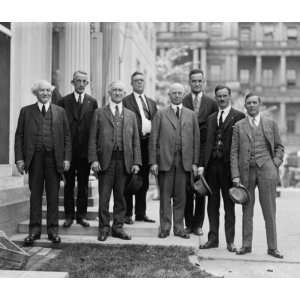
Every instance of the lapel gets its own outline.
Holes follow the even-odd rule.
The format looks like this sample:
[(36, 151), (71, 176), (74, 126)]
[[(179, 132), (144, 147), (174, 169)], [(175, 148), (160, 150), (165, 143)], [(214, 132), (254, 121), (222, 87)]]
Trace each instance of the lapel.
[(234, 111), (232, 107), (231, 108), (228, 115), (227, 116), (224, 123), (223, 127), (223, 131), (225, 131), (228, 127), (230, 123), (231, 125), (233, 121), (234, 123)]
[(78, 120), (79, 118), (78, 114), (77, 113), (77, 103), (75, 98), (74, 93), (72, 93), (70, 98), (67, 102), (68, 109), (72, 114), (74, 118), (74, 119)]
[(184, 108), (185, 107), (182, 107), (181, 112), (181, 128), (184, 128), (185, 122), (187, 120), (187, 116), (186, 111)]
[(217, 118), (218, 114), (217, 111), (211, 121), (212, 123), (211, 127), (212, 131), (207, 133), (209, 134), (208, 135), (213, 139), (214, 139), (214, 135), (217, 129), (218, 124), (217, 123)]
[(247, 116), (246, 115), (245, 121), (244, 119), (243, 126), (244, 130), (249, 138), (251, 142), (252, 140), (252, 134), (249, 120)]
[(206, 118), (207, 114), (207, 103), (205, 97), (205, 96), (206, 95), (202, 94), (200, 106), (198, 114), (198, 118), (199, 122), (204, 122)]
[(192, 93), (190, 93), (187, 97), (187, 104), (186, 102), (187, 107), (193, 110), (194, 110), (193, 101), (192, 97)]
[(107, 104), (104, 108), (103, 110), (104, 114), (106, 117), (110, 122), (113, 127), (114, 127), (113, 116), (109, 106), (109, 104)]
[[(141, 116), (138, 105), (135, 98), (134, 93), (131, 94), (131, 99), (134, 111), (138, 114), (141, 119)], [(149, 105), (148, 106), (149, 108)]]
[(150, 115), (151, 120), (152, 119), (153, 113), (153, 107), (150, 102), (146, 95), (144, 95), (146, 100)]
[(269, 127), (268, 120), (264, 118), (263, 119), (262, 115), (260, 120), (262, 125), (262, 129), (265, 137), (269, 144), (272, 145), (272, 136), (269, 130), (267, 130)]
[(167, 111), (166, 115), (170, 122), (176, 130), (178, 122), (178, 121), (174, 111), (171, 106), (171, 104), (167, 110)]
[(33, 105), (31, 113), (33, 118), (35, 121), (37, 125), (39, 125), (39, 121), (41, 117), (41, 113), (39, 109), (37, 102), (35, 105)]
[(79, 120), (81, 120), (86, 112), (87, 112), (89, 108), (90, 100), (88, 98), (87, 94), (85, 94), (84, 97), (82, 104), (82, 106), (80, 112)]
[[(54, 124), (58, 124), (58, 112), (56, 106), (51, 104), (49, 108), (51, 108), (52, 118), (52, 127), (54, 127)], [(53, 132), (55, 132), (54, 130)]]
[(126, 134), (128, 131), (127, 132), (127, 127), (130, 123), (130, 115), (124, 106), (123, 107), (123, 119), (124, 117), (123, 122), (123, 146), (126, 139)]

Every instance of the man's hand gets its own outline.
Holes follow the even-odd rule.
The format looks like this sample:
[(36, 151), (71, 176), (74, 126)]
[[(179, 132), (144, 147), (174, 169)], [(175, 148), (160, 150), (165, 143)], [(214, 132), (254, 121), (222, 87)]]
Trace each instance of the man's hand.
[(96, 173), (100, 172), (101, 170), (100, 164), (99, 161), (94, 161), (91, 166), (91, 169)]
[(194, 177), (197, 177), (198, 173), (198, 169), (197, 165), (194, 165), (193, 163), (192, 168), (192, 169)]
[(158, 175), (158, 165), (157, 164), (153, 164), (152, 166), (151, 164), (150, 171), (154, 176), (156, 176)]
[(19, 173), (23, 175), (24, 173), (25, 168), (25, 164), (23, 160), (18, 161), (16, 162), (16, 166), (18, 170)]
[(240, 184), (240, 179), (241, 178), (237, 177), (232, 180), (233, 184), (234, 187), (238, 187)]
[(204, 167), (199, 167), (198, 170), (198, 175), (202, 175), (203, 177), (204, 171)]
[(282, 162), (278, 157), (274, 157), (273, 161), (275, 166), (278, 168), (279, 168)]
[(65, 172), (69, 170), (70, 168), (70, 161), (65, 160), (63, 163), (63, 167)]
[(138, 165), (133, 165), (131, 169), (131, 173), (136, 174), (139, 172), (140, 168)]

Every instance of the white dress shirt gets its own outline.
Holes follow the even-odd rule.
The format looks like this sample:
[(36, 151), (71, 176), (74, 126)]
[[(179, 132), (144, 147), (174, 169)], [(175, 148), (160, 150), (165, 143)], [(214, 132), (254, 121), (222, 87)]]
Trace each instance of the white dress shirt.
[(139, 109), (142, 121), (142, 134), (145, 135), (150, 133), (151, 131), (151, 120), (148, 120), (145, 116), (145, 115), (142, 103), (141, 102), (140, 96), (141, 96), (149, 111), (149, 108), (144, 94), (140, 94), (133, 92), (135, 93), (133, 93)]
[(251, 125), (254, 125), (258, 127), (260, 123), (261, 116), (259, 112), (258, 115), (254, 116), (255, 117), (248, 115), (247, 116)]
[[(79, 94), (79, 92), (78, 94), (75, 90), (74, 92), (74, 96), (76, 100), (76, 102), (78, 102)], [(83, 101), (85, 93), (82, 93), (81, 96), (81, 103), (83, 103)]]
[(172, 103), (171, 102), (171, 107), (173, 110), (176, 116), (177, 109), (179, 106), (179, 113), (181, 116), (182, 107), (183, 107), (182, 103), (178, 105), (176, 105)]
[(47, 113), (48, 110), (50, 105), (50, 101), (49, 101), (46, 103), (45, 104), (42, 103), (38, 101), (37, 103), (40, 111), (42, 112), (42, 109), (43, 105), (45, 105), (45, 109)]
[(230, 105), (224, 109), (219, 109), (219, 111), (217, 115), (217, 123), (219, 127), (219, 120), (222, 110), (223, 112), (222, 119), (223, 123), (225, 122), (226, 118), (228, 115), (230, 111), (231, 107), (231, 105)]
[[(197, 98), (198, 99), (197, 104), (196, 111), (198, 112), (201, 105), (202, 98), (203, 94), (203, 92), (199, 92), (201, 93), (198, 93)], [(196, 94), (192, 93), (193, 106), (194, 106), (194, 102), (196, 97)], [(194, 109), (195, 111), (195, 106)]]
[(114, 116), (115, 116), (116, 108), (117, 105), (118, 107), (120, 116), (122, 113), (123, 107), (122, 102), (118, 103), (114, 103), (114, 102), (110, 100), (109, 102), (109, 106), (111, 111)]

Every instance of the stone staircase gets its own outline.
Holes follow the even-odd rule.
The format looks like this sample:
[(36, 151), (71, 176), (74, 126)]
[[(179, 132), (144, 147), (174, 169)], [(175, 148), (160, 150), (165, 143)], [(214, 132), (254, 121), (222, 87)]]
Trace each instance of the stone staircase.
[[(59, 233), (62, 239), (62, 242), (72, 239), (78, 239), (78, 243), (84, 238), (88, 237), (96, 242), (97, 242), (98, 228), (98, 181), (94, 179), (89, 181), (89, 190), (88, 209), (86, 218), (89, 220), (90, 226), (85, 228), (75, 222), (73, 224), (70, 228), (65, 228), (62, 226), (64, 221), (63, 192), (63, 185), (61, 186), (59, 200)], [(124, 224), (124, 229), (133, 237), (156, 238), (158, 231), (159, 201), (153, 201), (152, 198), (156, 193), (156, 189), (153, 185), (149, 190), (147, 197), (147, 213), (151, 218), (156, 219), (156, 223), (152, 223), (136, 222), (132, 225), (128, 225)], [(44, 201), (42, 211), (43, 211), (42, 230), (42, 235), (41, 240), (35, 241), (35, 245), (39, 246), (52, 245), (47, 239), (46, 214), (46, 200), (44, 195)], [(29, 220), (18, 223), (17, 234), (10, 236), (12, 240), (20, 244), (28, 233), (29, 225)], [(112, 212), (113, 204), (113, 196), (110, 202), (110, 212)], [(76, 188), (75, 190), (75, 196), (76, 194)]]

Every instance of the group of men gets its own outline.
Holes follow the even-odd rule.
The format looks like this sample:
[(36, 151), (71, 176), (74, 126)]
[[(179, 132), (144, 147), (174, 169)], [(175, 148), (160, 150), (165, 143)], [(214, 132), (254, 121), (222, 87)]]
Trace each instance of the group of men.
[[(89, 80), (85, 72), (76, 71), (71, 82), (74, 87), (74, 92), (64, 97), (55, 105), (51, 103), (52, 87), (47, 81), (40, 81), (31, 89), (38, 101), (21, 109), (15, 140), (16, 165), (20, 172), (29, 171), (30, 201), (30, 220), (29, 235), (25, 238), (24, 245), (32, 245), (35, 239), (39, 239), (41, 232), (41, 215), (42, 195), (45, 181), (47, 204), (47, 224), (48, 238), (55, 243), (59, 243), (58, 226), (58, 195), (60, 178), (65, 178), (64, 195), (65, 217), (64, 227), (71, 227), (73, 220), (85, 227), (90, 226), (86, 218), (90, 168), (97, 174), (99, 182), (99, 221), (98, 240), (104, 242), (110, 235), (127, 240), (132, 238), (123, 228), (123, 224), (133, 224), (133, 195), (124, 191), (131, 177), (139, 175), (143, 182), (140, 189), (135, 194), (135, 221), (155, 222), (146, 215), (146, 196), (149, 186), (149, 172), (157, 177), (160, 194), (159, 228), (158, 237), (165, 238), (169, 236), (172, 226), (172, 214), (174, 235), (186, 239), (192, 234), (201, 235), (205, 212), (205, 197), (198, 195), (192, 187), (193, 178), (203, 174), (212, 191), (207, 203), (207, 211), (209, 223), (208, 241), (199, 248), (204, 249), (219, 247), (219, 212), (221, 191), (225, 213), (225, 232), (228, 251), (243, 255), (252, 251), (254, 189), (258, 185), (261, 204), (266, 225), (268, 253), (274, 257), (283, 258), (277, 248), (275, 215), (276, 209), (275, 199), (278, 168), (282, 161), (284, 149), (275, 122), (265, 118), (260, 113), (261, 98), (254, 94), (248, 94), (245, 99), (246, 115), (231, 106), (231, 91), (228, 86), (218, 85), (215, 89), (215, 100), (204, 94), (205, 79), (203, 71), (194, 68), (189, 75), (190, 92), (187, 96), (181, 83), (171, 84), (169, 91), (170, 105), (157, 111), (156, 103), (144, 94), (145, 82), (143, 72), (134, 72), (131, 77), (132, 93), (125, 97), (125, 85), (119, 81), (112, 82), (109, 87), (109, 102), (98, 110), (96, 100), (84, 92)], [(234, 245), (235, 227), (235, 217), (234, 204), (229, 196), (229, 188), (242, 184), (249, 190), (250, 200), (243, 208), (243, 246), (238, 251)], [(112, 191), (114, 196), (113, 223), (110, 227), (109, 203)], [(77, 179), (77, 197), (75, 206), (74, 193), (76, 175)]]

